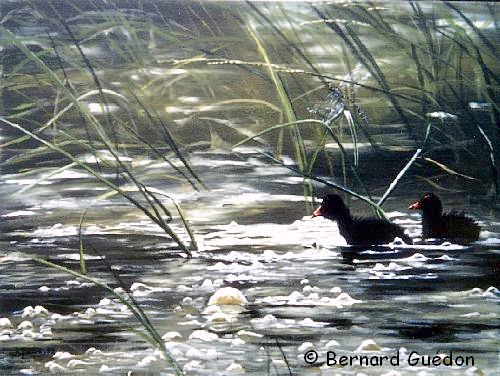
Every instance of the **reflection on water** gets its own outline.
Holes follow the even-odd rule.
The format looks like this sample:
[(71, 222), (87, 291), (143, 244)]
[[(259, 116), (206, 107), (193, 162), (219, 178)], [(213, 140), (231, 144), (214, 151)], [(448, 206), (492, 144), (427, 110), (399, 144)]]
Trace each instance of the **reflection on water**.
[[(169, 239), (131, 207), (116, 199), (100, 202), (89, 212), (84, 231), (89, 272), (119, 289), (127, 288), (147, 313), (182, 369), (188, 374), (288, 374), (289, 367), (292, 374), (382, 374), (395, 370), (403, 374), (444, 373), (455, 375), (471, 374), (492, 374), (498, 366), (499, 304), (498, 278), (500, 222), (483, 213), (480, 205), (472, 203), (468, 208), (484, 228), (480, 241), (466, 247), (448, 244), (406, 246), (399, 243), (358, 251), (346, 246), (333, 222), (306, 214), (299, 179), (292, 179), (287, 168), (266, 167), (267, 160), (254, 154), (195, 153), (192, 160), (212, 190), (199, 193), (187, 192), (181, 184), (169, 190), (181, 202), (196, 232), (201, 247), (191, 260), (183, 257)], [(33, 262), (28, 256), (40, 256), (76, 269), (78, 265), (78, 192), (95, 189), (85, 176), (68, 175), (52, 177), (49, 184), (35, 187), (22, 203), (16, 200), (2, 203), (2, 245), (0, 269), (0, 366), (3, 374), (65, 373), (70, 372), (123, 374), (130, 371), (155, 375), (168, 369), (161, 355), (142, 341), (130, 328), (141, 329), (127, 308), (97, 287)], [(403, 209), (416, 195), (405, 193), (405, 182), (397, 197), (387, 202), (386, 210), (393, 221), (404, 226), (417, 241), (420, 232), (419, 215)], [(399, 367), (386, 362), (378, 366), (349, 365), (337, 367), (325, 365), (334, 352), (337, 358), (366, 354), (401, 358)], [(248, 301), (242, 306), (208, 305), (212, 295), (224, 286), (238, 289)], [(3, 176), (2, 194), (13, 191), (37, 176), (15, 176)], [(454, 365), (416, 365), (419, 356), (450, 355), (456, 358)], [(318, 353), (317, 363), (308, 366), (303, 357), (311, 349)], [(463, 364), (458, 356), (474, 358), (474, 366)], [(353, 201), (353, 212), (367, 211), (363, 205)], [(453, 197), (443, 196), (449, 206)]]

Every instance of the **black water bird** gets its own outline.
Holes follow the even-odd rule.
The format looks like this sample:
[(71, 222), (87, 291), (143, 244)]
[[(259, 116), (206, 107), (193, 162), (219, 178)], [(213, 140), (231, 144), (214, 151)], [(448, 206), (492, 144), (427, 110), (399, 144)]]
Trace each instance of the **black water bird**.
[(480, 232), (480, 227), (475, 220), (461, 213), (454, 211), (443, 214), (442, 204), (438, 196), (432, 193), (425, 193), (419, 200), (409, 206), (409, 210), (422, 210), (422, 239), (433, 238), (446, 239), (459, 244), (463, 244), (478, 240)]
[(412, 239), (404, 233), (404, 229), (400, 226), (380, 218), (361, 218), (351, 216), (350, 212), (342, 200), (338, 195), (330, 194), (325, 196), (321, 205), (312, 214), (313, 217), (322, 216), (333, 221), (337, 222), (340, 234), (345, 238), (346, 242), (350, 245), (362, 246), (373, 245), (386, 244), (394, 240), (395, 237), (400, 237), (406, 244), (413, 244)]

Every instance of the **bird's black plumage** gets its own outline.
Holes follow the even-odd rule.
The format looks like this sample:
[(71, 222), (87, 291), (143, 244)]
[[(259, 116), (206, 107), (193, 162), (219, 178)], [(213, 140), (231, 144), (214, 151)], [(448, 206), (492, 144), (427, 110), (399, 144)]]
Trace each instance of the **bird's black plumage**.
[(395, 237), (400, 237), (406, 244), (412, 244), (412, 239), (404, 233), (404, 229), (400, 226), (383, 219), (377, 218), (363, 218), (351, 216), (349, 209), (346, 207), (340, 196), (331, 194), (325, 197), (320, 207), (314, 211), (313, 217), (321, 216), (337, 222), (340, 234), (344, 237), (347, 243), (351, 245), (372, 245), (385, 244), (393, 241)]
[(410, 205), (408, 209), (418, 210), (422, 211), (422, 239), (435, 238), (447, 239), (453, 242), (462, 244), (477, 240), (479, 239), (480, 227), (475, 220), (461, 213), (454, 211), (443, 214), (443, 210), (441, 200), (434, 193), (425, 193), (418, 201)]

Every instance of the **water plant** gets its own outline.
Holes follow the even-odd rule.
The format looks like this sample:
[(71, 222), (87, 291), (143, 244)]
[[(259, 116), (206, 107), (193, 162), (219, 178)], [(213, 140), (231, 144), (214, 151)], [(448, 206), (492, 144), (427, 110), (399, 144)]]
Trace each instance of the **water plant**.
[[(25, 55), (25, 60), (19, 64), (34, 64), (44, 77), (47, 85), (51, 85), (57, 92), (57, 102), (54, 106), (55, 110), (64, 102), (68, 103), (34, 131), (29, 130), (27, 125), (18, 124), (4, 117), (0, 119), (3, 124), (21, 131), (26, 136), (16, 138), (3, 146), (23, 143), (29, 138), (37, 141), (46, 149), (40, 149), (38, 153), (44, 153), (47, 149), (56, 152), (71, 162), (58, 170), (79, 168), (87, 172), (92, 177), (109, 188), (113, 194), (118, 194), (141, 211), (168, 234), (189, 257), (192, 249), (196, 249), (196, 242), (187, 222), (182, 215), (179, 206), (175, 204), (183, 225), (187, 230), (191, 240), (191, 246), (186, 246), (169, 223), (172, 219), (172, 214), (157, 196), (158, 192), (142, 183), (135, 172), (124, 161), (124, 150), (120, 151), (116, 137), (121, 127), (126, 131), (126, 135), (134, 141), (129, 147), (150, 151), (159, 156), (177, 171), (195, 189), (206, 188), (179, 149), (165, 124), (160, 120), (156, 121), (154, 116), (137, 97), (136, 100), (152, 124), (159, 124), (165, 137), (166, 143), (185, 168), (185, 172), (171, 162), (157, 147), (141, 136), (129, 106), (130, 101), (118, 92), (104, 88), (91, 65), (73, 35), (70, 36), (85, 63), (81, 71), (87, 69), (91, 74), (97, 89), (92, 89), (81, 95), (76, 94), (71, 88), (39, 55), (26, 46), (22, 39), (14, 35), (10, 30), (2, 28), (7, 41)], [(62, 121), (65, 115), (75, 110), (82, 119), (90, 137), (86, 140), (72, 134), (67, 130), (57, 126), (58, 122)], [(84, 102), (95, 96), (100, 99), (100, 108), (105, 114), (104, 119), (99, 119)], [(125, 121), (115, 117), (110, 109), (111, 101), (123, 107), (128, 115)], [(80, 154), (82, 150), (94, 156), (97, 165), (90, 165)], [(117, 176), (114, 180), (103, 170), (102, 166), (114, 167)], [(46, 139), (42, 132), (53, 127), (53, 140)], [(81, 271), (85, 274), (85, 264), (83, 254), (83, 247), (81, 247)], [(134, 196), (131, 192), (138, 192), (140, 199)], [(125, 179), (125, 184), (118, 183), (118, 179)], [(69, 33), (68, 25), (64, 24)], [(37, 183), (45, 180), (41, 178)]]
[[(282, 69), (289, 74), (306, 74), (330, 83), (329, 94), (323, 104), (323, 113), (313, 108), (315, 113), (322, 116), (321, 123), (314, 119), (302, 119), (271, 126), (235, 144), (239, 146), (265, 134), (284, 128), (320, 124), (326, 130), (317, 140), (314, 149), (303, 148), (299, 159), (295, 152), (297, 172), (308, 178), (316, 179), (311, 172), (319, 152), (324, 152), (325, 145), (331, 138), (338, 145), (343, 168), (344, 187), (338, 188), (352, 194), (351, 190), (346, 190), (345, 149), (341, 147), (342, 120), (346, 121), (353, 146), (352, 171), (354, 176), (365, 189), (366, 197), (370, 197), (369, 188), (358, 178), (358, 142), (361, 134), (369, 143), (376, 155), (389, 153), (385, 145), (377, 142), (372, 134), (377, 125), (369, 121), (371, 113), (381, 110), (362, 105), (368, 95), (384, 96), (415, 144), (426, 145), (416, 150), (406, 166), (400, 171), (378, 203), (383, 203), (410, 166), (431, 163), (445, 173), (466, 179), (479, 179), (457, 171), (447, 162), (439, 162), (441, 150), (451, 150), (458, 162), (463, 153), (472, 155), (479, 161), (483, 160), (490, 165), (490, 181), (495, 192), (499, 191), (497, 168), (498, 144), (492, 141), (498, 133), (496, 127), (499, 111), (495, 98), (498, 86), (498, 79), (492, 64), (498, 56), (497, 50), (483, 29), (492, 23), (485, 22), (479, 27), (462, 12), (460, 8), (450, 3), (431, 14), (417, 3), (408, 3), (392, 8), (389, 15), (387, 7), (374, 5), (371, 9), (363, 4), (334, 4), (310, 5), (318, 20), (311, 19), (300, 24), (330, 29), (342, 47), (344, 64), (349, 73), (345, 78), (333, 77), (318, 67), (312, 69)], [(397, 61), (404, 59), (408, 80), (405, 85), (388, 74), (393, 65), (391, 59)], [(436, 123), (432, 118), (441, 113), (449, 115), (458, 131), (451, 132), (443, 123)], [(388, 51), (397, 52), (397, 56), (385, 57), (371, 45), (375, 34), (377, 43), (383, 43)], [(274, 27), (274, 18), (265, 15), (261, 7), (258, 12), (260, 19)], [(312, 59), (301, 49), (302, 64), (310, 68)], [(296, 51), (302, 34), (297, 33), (298, 40), (293, 41), (290, 51)], [(359, 78), (352, 74), (353, 70), (364, 70), (368, 74)], [(364, 89), (361, 97), (349, 94), (357, 88)], [(473, 150), (478, 143), (482, 145), (483, 153)], [(403, 25), (393, 19), (410, 19)], [(490, 119), (478, 113), (479, 106)], [(453, 13), (457, 14), (466, 24), (460, 23)], [(309, 158), (310, 164), (304, 169), (304, 161)], [(266, 55), (265, 63), (270, 66), (270, 58)], [(304, 140), (297, 140), (297, 145), (304, 145)], [(357, 62), (356, 68), (352, 68), (352, 61)], [(481, 103), (474, 106), (473, 98)], [(297, 28), (296, 24), (290, 24), (291, 29)], [(446, 7), (454, 11), (447, 14)], [(474, 86), (475, 92), (468, 91)], [(297, 138), (302, 134), (295, 132)], [(273, 160), (279, 163), (279, 157)]]

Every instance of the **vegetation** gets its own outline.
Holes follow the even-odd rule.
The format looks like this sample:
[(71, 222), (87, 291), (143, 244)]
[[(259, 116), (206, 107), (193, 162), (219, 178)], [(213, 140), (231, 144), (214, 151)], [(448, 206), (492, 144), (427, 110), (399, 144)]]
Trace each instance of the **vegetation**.
[[(300, 9), (289, 4), (247, 2), (234, 11), (225, 2), (137, 2), (137, 8), (119, 8), (120, 2), (66, 2), (63, 15), (53, 1), (41, 2), (22, 1), (4, 5), (1, 27), (3, 43), (3, 96), (1, 125), (13, 131), (0, 147), (12, 154), (2, 166), (26, 172), (48, 166), (50, 173), (16, 194), (21, 195), (58, 172), (78, 169), (107, 189), (91, 199), (77, 216), (80, 239), (80, 273), (42, 260), (38, 261), (95, 283), (113, 293), (112, 288), (86, 275), (83, 229), (88, 212), (98, 201), (120, 196), (162, 229), (188, 257), (196, 247), (194, 235), (178, 204), (169, 193), (169, 185), (181, 182), (194, 191), (208, 189), (189, 161), (190, 150), (223, 149), (236, 151), (246, 144), (304, 178), (304, 197), (314, 198), (313, 179), (366, 201), (382, 216), (381, 206), (411, 169), (418, 166), (420, 177), (437, 189), (447, 188), (440, 183), (443, 175), (466, 181), (489, 182), (490, 193), (498, 194), (499, 129), (500, 119), (496, 7), (488, 3), (476, 4), (488, 18), (480, 22), (469, 15), (469, 5), (453, 3), (391, 2), (390, 7), (364, 2), (301, 4)], [(372, 158), (394, 156), (399, 163), (379, 200), (373, 199), (370, 183), (362, 179), (366, 169), (361, 158), (365, 145)], [(147, 340), (161, 347), (162, 343), (143, 311), (132, 301), (116, 295), (127, 306), (147, 331)], [(159, 162), (166, 163), (176, 175), (162, 174), (162, 189), (153, 184), (147, 168)], [(149, 162), (138, 167), (129, 160), (147, 155)], [(25, 34), (27, 24), (38, 25), (34, 34)], [(283, 163), (286, 156), (293, 158), (293, 165)], [(478, 162), (469, 167), (463, 160)], [(175, 366), (163, 345), (162, 350)]]

